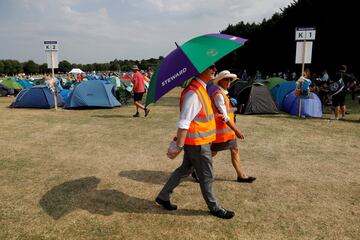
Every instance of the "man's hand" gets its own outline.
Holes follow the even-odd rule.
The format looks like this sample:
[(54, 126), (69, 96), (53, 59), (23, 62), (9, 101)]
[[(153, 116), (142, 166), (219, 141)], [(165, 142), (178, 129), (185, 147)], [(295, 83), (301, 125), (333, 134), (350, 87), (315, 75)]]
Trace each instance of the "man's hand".
[(173, 159), (177, 157), (180, 153), (182, 150), (182, 149), (178, 147), (176, 141), (174, 140), (170, 142), (167, 152), (167, 156), (171, 159)]
[(243, 134), (240, 130), (236, 130), (235, 133), (237, 138), (244, 140), (242, 139), (244, 139), (244, 135)]

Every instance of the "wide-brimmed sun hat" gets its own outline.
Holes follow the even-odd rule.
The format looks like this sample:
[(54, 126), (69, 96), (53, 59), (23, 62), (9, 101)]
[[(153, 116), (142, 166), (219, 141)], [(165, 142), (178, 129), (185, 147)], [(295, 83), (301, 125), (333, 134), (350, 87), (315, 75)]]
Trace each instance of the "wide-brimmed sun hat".
[(130, 68), (133, 70), (139, 70), (138, 66), (136, 65), (134, 65)]
[(232, 73), (229, 72), (231, 71), (225, 70), (222, 71), (218, 74), (214, 80), (214, 84), (218, 85), (219, 81), (225, 78), (230, 78), (232, 82), (233, 81), (237, 79), (238, 79), (237, 75)]

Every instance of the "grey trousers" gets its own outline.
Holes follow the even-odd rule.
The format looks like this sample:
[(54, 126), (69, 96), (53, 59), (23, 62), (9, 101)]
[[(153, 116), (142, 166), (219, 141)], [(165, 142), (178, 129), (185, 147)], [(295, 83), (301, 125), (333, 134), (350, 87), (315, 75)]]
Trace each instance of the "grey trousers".
[(214, 180), (213, 171), (212, 159), (210, 146), (212, 144), (208, 144), (204, 145), (196, 146), (184, 145), (184, 156), (183, 160), (182, 165), (175, 170), (172, 174), (169, 179), (160, 192), (158, 196), (161, 199), (165, 201), (169, 201), (170, 195), (173, 191), (180, 183), (181, 179), (185, 178), (192, 172), (193, 168), (195, 168), (199, 181), (201, 190), (203, 197), (207, 204), (210, 211), (216, 211), (221, 208), (213, 193), (212, 184)]

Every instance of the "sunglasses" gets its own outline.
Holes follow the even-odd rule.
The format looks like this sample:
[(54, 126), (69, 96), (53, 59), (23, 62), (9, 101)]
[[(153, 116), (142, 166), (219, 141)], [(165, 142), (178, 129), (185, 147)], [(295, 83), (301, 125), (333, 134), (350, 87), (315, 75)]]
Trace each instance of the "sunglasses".
[(209, 69), (216, 70), (216, 66), (215, 65), (211, 65), (209, 68)]

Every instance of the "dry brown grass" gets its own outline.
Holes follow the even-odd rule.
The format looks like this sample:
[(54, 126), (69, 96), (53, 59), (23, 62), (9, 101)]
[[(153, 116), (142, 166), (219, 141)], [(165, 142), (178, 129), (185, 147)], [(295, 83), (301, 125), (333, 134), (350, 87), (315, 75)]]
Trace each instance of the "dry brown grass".
[(214, 189), (223, 206), (237, 212), (233, 220), (221, 220), (209, 215), (198, 186), (188, 178), (175, 190), (172, 200), (179, 206), (179, 210), (169, 213), (154, 204), (154, 199), (171, 173), (181, 162), (180, 157), (173, 161), (166, 158), (165, 153), (168, 143), (175, 133), (178, 115), (178, 98), (179, 90), (175, 90), (152, 107), (148, 118), (131, 118), (135, 108), (131, 105), (113, 109), (89, 110), (62, 110), (12, 109), (5, 107), (11, 102), (11, 98), (0, 98), (1, 137), (0, 142), (0, 239), (359, 239), (360, 206), (360, 178), (359, 145), (360, 135), (358, 106), (353, 105), (353, 114), (348, 115), (348, 121), (329, 122), (324, 119), (296, 119), (285, 114), (275, 115), (238, 116), (238, 123), (247, 138), (240, 143), (242, 163), (248, 174), (258, 177), (254, 184), (239, 184), (234, 181), (236, 176), (229, 159), (229, 153), (220, 153), (214, 160), (216, 178)]

